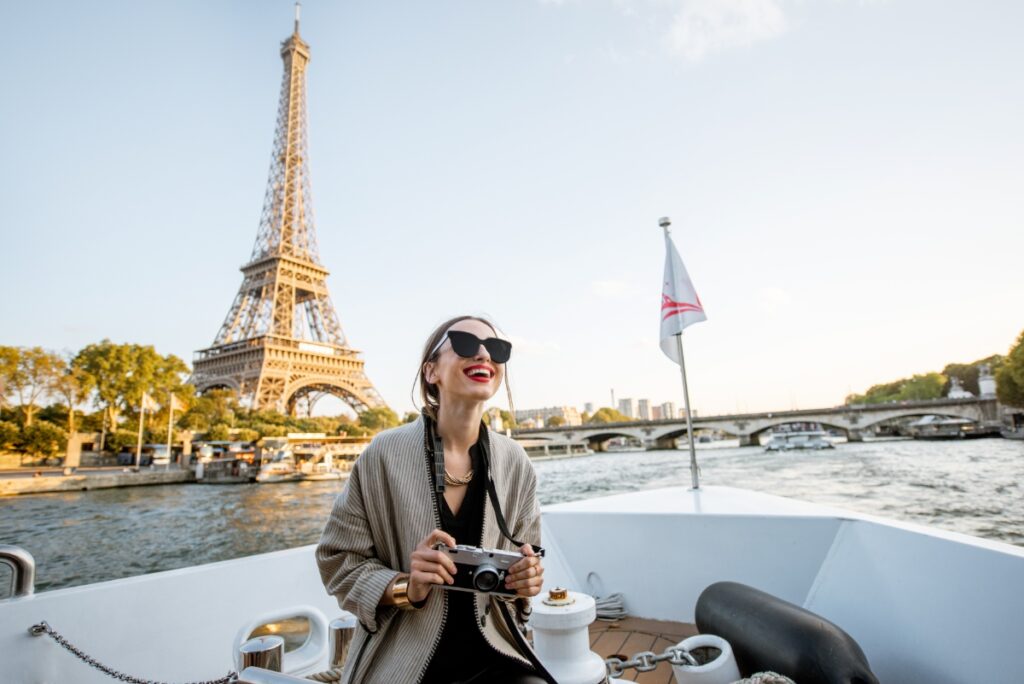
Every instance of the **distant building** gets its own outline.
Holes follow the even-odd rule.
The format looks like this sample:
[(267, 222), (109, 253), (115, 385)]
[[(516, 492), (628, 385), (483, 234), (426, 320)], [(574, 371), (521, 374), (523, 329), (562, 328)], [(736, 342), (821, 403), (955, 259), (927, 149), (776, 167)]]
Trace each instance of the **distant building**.
[(666, 402), (661, 405), (661, 413), (664, 419), (673, 419), (678, 416), (674, 402)]
[(661, 406), (650, 406), (650, 412), (651, 420), (662, 420), (664, 417)]
[(487, 413), (490, 417), (489, 427), (493, 430), (499, 432), (505, 431), (500, 409), (493, 407), (488, 409)]
[(549, 407), (516, 411), (515, 416), (518, 423), (525, 425), (527, 420), (533, 420), (536, 428), (546, 426), (548, 419), (552, 417), (560, 417), (565, 421), (564, 425), (575, 426), (582, 425), (582, 416), (577, 408), (568, 406), (560, 407)]
[(639, 399), (637, 405), (637, 417), (642, 420), (651, 420), (650, 401), (649, 399)]
[(584, 406), (584, 410), (587, 414), (592, 415), (595, 411), (595, 405), (591, 402), (586, 402)]
[(624, 398), (618, 400), (618, 411), (631, 420), (637, 418), (637, 407), (636, 400), (631, 398)]

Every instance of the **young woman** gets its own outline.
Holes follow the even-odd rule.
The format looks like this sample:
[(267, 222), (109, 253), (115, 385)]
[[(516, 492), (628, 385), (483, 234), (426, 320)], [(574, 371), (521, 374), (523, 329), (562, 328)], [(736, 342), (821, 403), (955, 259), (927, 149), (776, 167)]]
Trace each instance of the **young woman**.
[[(326, 589), (360, 621), (345, 667), (343, 682), (396, 684), (417, 683), (544, 684), (531, 667), (529, 654), (509, 625), (513, 611), (521, 621), (531, 598), (540, 592), (544, 568), (532, 545), (540, 543), (540, 517), (534, 471), (523, 449), (509, 438), (488, 430), (481, 421), (485, 405), (501, 386), (512, 345), (499, 337), (493, 325), (479, 317), (461, 316), (439, 325), (425, 345), (418, 377), (424, 408), (419, 420), (377, 435), (355, 464), (344, 491), (339, 495), (315, 554)], [(455, 582), (456, 568), (445, 548), (458, 544), (518, 551), (525, 556), (510, 567), (504, 584), (516, 596), (440, 589)], [(434, 465), (443, 461), (443, 488)], [(499, 513), (509, 537), (502, 532)]]

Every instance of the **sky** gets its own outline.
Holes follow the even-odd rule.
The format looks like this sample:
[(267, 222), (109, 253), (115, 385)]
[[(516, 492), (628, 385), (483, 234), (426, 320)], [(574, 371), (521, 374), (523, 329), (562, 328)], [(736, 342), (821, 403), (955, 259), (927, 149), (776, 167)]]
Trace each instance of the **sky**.
[[(300, 30), (313, 51), (308, 76), (310, 162), (317, 235), (331, 293), (349, 343), (363, 353), (367, 375), (393, 409), (409, 411), (419, 352), (432, 327), (456, 313), (489, 314), (515, 343), (509, 371), (516, 408), (610, 403), (610, 395), (682, 403), (679, 371), (657, 346), (664, 245), (657, 218), (671, 216), (674, 239), (708, 315), (684, 334), (691, 402), (700, 414), (834, 406), (870, 385), (1006, 352), (1024, 327), (1024, 78), (1023, 3), (919, 0), (561, 0), (394, 2), (306, 0)], [(291, 33), (293, 8), (288, 0), (0, 3), (7, 58), (0, 80), (0, 343), (72, 351), (102, 339), (147, 344), (187, 360), (212, 342), (243, 279), (238, 269), (250, 256), (265, 193), (282, 70), (278, 46)], [(325, 400), (317, 412), (335, 413), (339, 406)]]

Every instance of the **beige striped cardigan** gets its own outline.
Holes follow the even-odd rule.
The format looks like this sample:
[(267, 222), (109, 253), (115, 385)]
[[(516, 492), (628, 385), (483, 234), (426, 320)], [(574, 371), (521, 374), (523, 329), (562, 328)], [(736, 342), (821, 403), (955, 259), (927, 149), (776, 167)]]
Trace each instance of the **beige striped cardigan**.
[[(356, 630), (345, 667), (343, 682), (401, 684), (419, 682), (435, 650), (447, 612), (447, 591), (432, 589), (424, 607), (413, 612), (378, 606), (387, 587), (399, 572), (409, 573), (410, 555), (420, 541), (440, 525), (424, 445), (424, 423), (422, 417), (415, 422), (378, 434), (358, 459), (345, 488), (337, 499), (316, 551), (316, 559), (327, 592), (337, 598), (340, 606), (356, 615), (362, 627)], [(504, 517), (515, 539), (540, 545), (540, 512), (536, 497), (536, 476), (525, 450), (511, 439), (488, 430), (492, 474)], [(496, 610), (497, 604), (485, 595), (476, 594), (477, 621), (486, 640), (501, 652), (526, 663)], [(486, 548), (515, 548), (501, 535), (490, 501), (484, 500), (483, 544)], [(476, 544), (477, 540), (455, 540), (459, 543)]]

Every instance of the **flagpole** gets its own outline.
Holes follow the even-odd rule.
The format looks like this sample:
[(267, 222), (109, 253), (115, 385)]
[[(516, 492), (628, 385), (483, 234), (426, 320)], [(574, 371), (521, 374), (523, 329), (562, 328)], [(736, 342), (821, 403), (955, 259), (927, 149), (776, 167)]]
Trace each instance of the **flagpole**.
[(170, 463), (172, 451), (172, 431), (173, 421), (174, 405), (175, 399), (173, 394), (170, 394), (168, 427), (167, 448), (167, 455)]
[(684, 408), (686, 416), (688, 444), (689, 443), (692, 490), (699, 490), (699, 470), (697, 462), (694, 442), (690, 407), (684, 358), (683, 354), (682, 333), (676, 335), (679, 356), (684, 398)]
[(140, 408), (139, 424), (137, 441), (137, 445), (134, 465), (136, 470), (140, 469), (143, 423), (145, 408), (145, 395), (143, 395)]
[[(682, 333), (681, 331), (674, 336), (676, 337), (684, 399), (684, 409), (686, 417), (687, 431), (687, 436), (690, 454), (690, 463), (692, 490), (699, 490), (699, 468), (697, 462), (693, 434), (691, 414), (682, 342)], [(672, 223), (668, 217), (663, 217), (659, 220), (659, 224), (663, 229), (667, 239), (670, 235), (669, 227)]]

